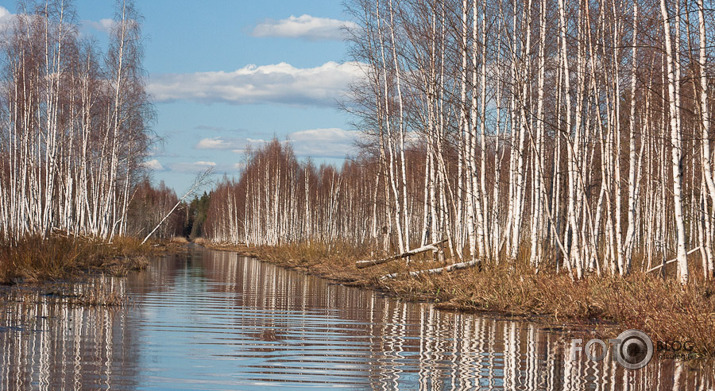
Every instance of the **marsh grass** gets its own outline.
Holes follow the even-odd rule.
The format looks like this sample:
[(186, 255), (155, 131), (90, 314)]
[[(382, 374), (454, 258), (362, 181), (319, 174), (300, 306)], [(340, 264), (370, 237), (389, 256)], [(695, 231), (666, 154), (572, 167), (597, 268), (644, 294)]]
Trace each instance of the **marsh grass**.
[(34, 283), (72, 279), (90, 273), (106, 273), (119, 276), (124, 275), (132, 270), (140, 270), (146, 267), (148, 263), (146, 255), (156, 253), (157, 249), (148, 244), (142, 245), (139, 239), (123, 237), (117, 237), (110, 243), (91, 238), (56, 235), (46, 239), (37, 236), (27, 237), (13, 243), (0, 243), (0, 284)]
[[(490, 312), (551, 322), (565, 322), (592, 330), (598, 334), (613, 334), (629, 328), (644, 330), (653, 340), (668, 341), (693, 341), (697, 355), (715, 357), (715, 283), (694, 277), (689, 285), (683, 286), (673, 278), (664, 278), (656, 273), (644, 273), (642, 265), (634, 263), (634, 272), (626, 277), (595, 274), (576, 282), (565, 272), (557, 272), (554, 267), (546, 266), (537, 274), (528, 264), (528, 256), (506, 262), (485, 262), (481, 268), (471, 268), (448, 273), (410, 277), (404, 272), (442, 266), (430, 259), (429, 254), (414, 258), (409, 266), (402, 260), (364, 269), (356, 269), (355, 260), (376, 258), (366, 247), (357, 247), (344, 243), (304, 243), (277, 246), (241, 247), (209, 244), (211, 248), (234, 251), (279, 265), (300, 270), (346, 284), (372, 288), (387, 292), (406, 300), (433, 301), (441, 309), (475, 312)], [(401, 272), (400, 276), (394, 279), (379, 279), (383, 274)]]
[(170, 243), (183, 245), (189, 243), (188, 239), (182, 236), (175, 236), (169, 239), (169, 241)]

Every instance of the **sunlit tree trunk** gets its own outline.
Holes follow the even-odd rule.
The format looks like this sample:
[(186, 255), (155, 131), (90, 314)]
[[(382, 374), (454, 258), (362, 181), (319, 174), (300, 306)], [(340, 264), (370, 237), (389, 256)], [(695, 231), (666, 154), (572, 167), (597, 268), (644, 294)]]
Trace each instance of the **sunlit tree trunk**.
[(676, 236), (678, 272), (680, 283), (688, 283), (688, 269), (686, 253), (685, 232), (682, 201), (682, 174), (681, 170), (682, 142), (682, 132), (679, 121), (679, 109), (677, 96), (679, 92), (679, 71), (680, 65), (674, 53), (679, 45), (674, 45), (673, 40), (679, 40), (679, 25), (675, 29), (676, 33), (672, 32), (670, 18), (666, 0), (660, 0), (661, 15), (663, 23), (668, 80), (668, 97), (671, 140), (673, 187), (674, 216), (676, 227)]

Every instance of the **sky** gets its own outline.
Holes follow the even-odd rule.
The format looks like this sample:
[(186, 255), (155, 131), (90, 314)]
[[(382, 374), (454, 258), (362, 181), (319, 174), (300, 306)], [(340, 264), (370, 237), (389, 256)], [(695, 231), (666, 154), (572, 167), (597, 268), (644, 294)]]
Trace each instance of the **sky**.
[[(338, 108), (338, 100), (343, 99), (350, 83), (361, 75), (356, 64), (350, 61), (344, 29), (355, 25), (345, 14), (341, 0), (137, 0), (134, 5), (143, 17), (144, 55), (143, 64), (148, 77), (147, 88), (153, 99), (156, 117), (151, 126), (156, 139), (146, 163), (154, 184), (163, 181), (181, 195), (190, 187), (197, 173), (209, 167), (214, 167), (214, 177), (238, 177), (249, 145), (254, 148), (271, 139), (290, 140), (299, 159), (311, 158), (317, 163), (341, 164), (346, 155), (355, 155), (353, 142), (359, 134), (351, 127), (349, 115)], [(74, 0), (81, 34), (92, 36), (105, 49), (108, 29), (114, 14), (115, 0)], [(18, 13), (16, 0), (0, 0), (0, 15)]]

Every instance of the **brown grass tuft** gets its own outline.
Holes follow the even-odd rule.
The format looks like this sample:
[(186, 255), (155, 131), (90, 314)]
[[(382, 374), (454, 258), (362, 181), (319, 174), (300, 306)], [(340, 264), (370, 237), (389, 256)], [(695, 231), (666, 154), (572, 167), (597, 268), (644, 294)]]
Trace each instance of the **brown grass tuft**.
[(202, 237), (198, 237), (193, 239), (192, 238), (192, 242), (199, 245), (205, 246), (211, 243), (210, 242), (210, 241)]
[(115, 275), (125, 275), (128, 271), (141, 269), (145, 268), (148, 262), (143, 256), (154, 252), (150, 244), (142, 245), (140, 240), (134, 238), (116, 237), (110, 244), (100, 240), (82, 237), (54, 236), (46, 239), (36, 236), (24, 238), (15, 243), (0, 243), (0, 283), (7, 284), (14, 284), (24, 282), (31, 283), (71, 279), (86, 273), (102, 271)]
[(177, 244), (185, 244), (189, 243), (188, 239), (186, 237), (180, 236), (175, 236), (170, 239), (171, 244), (172, 243)]

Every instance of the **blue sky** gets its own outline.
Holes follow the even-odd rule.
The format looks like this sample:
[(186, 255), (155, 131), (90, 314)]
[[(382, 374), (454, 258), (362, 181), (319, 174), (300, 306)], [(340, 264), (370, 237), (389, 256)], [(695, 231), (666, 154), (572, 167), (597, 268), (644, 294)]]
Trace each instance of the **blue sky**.
[[(314, 161), (340, 164), (346, 154), (354, 154), (352, 143), (358, 134), (349, 125), (349, 115), (339, 110), (336, 102), (345, 92), (350, 81), (360, 76), (356, 64), (350, 62), (341, 26), (351, 25), (340, 1), (330, 0), (221, 0), (186, 1), (170, 0), (136, 0), (136, 7), (143, 16), (144, 67), (148, 75), (148, 90), (153, 96), (157, 116), (152, 129), (164, 142), (156, 144), (147, 162), (155, 183), (163, 180), (181, 194), (189, 187), (198, 171), (213, 165), (216, 176), (237, 176), (249, 144), (256, 146), (275, 136), (282, 140), (290, 139), (299, 158), (312, 157)], [(99, 43), (107, 42), (106, 28), (114, 14), (114, 0), (74, 0), (82, 33), (95, 36)], [(0, 6), (12, 13), (17, 13), (15, 0), (0, 0)]]

